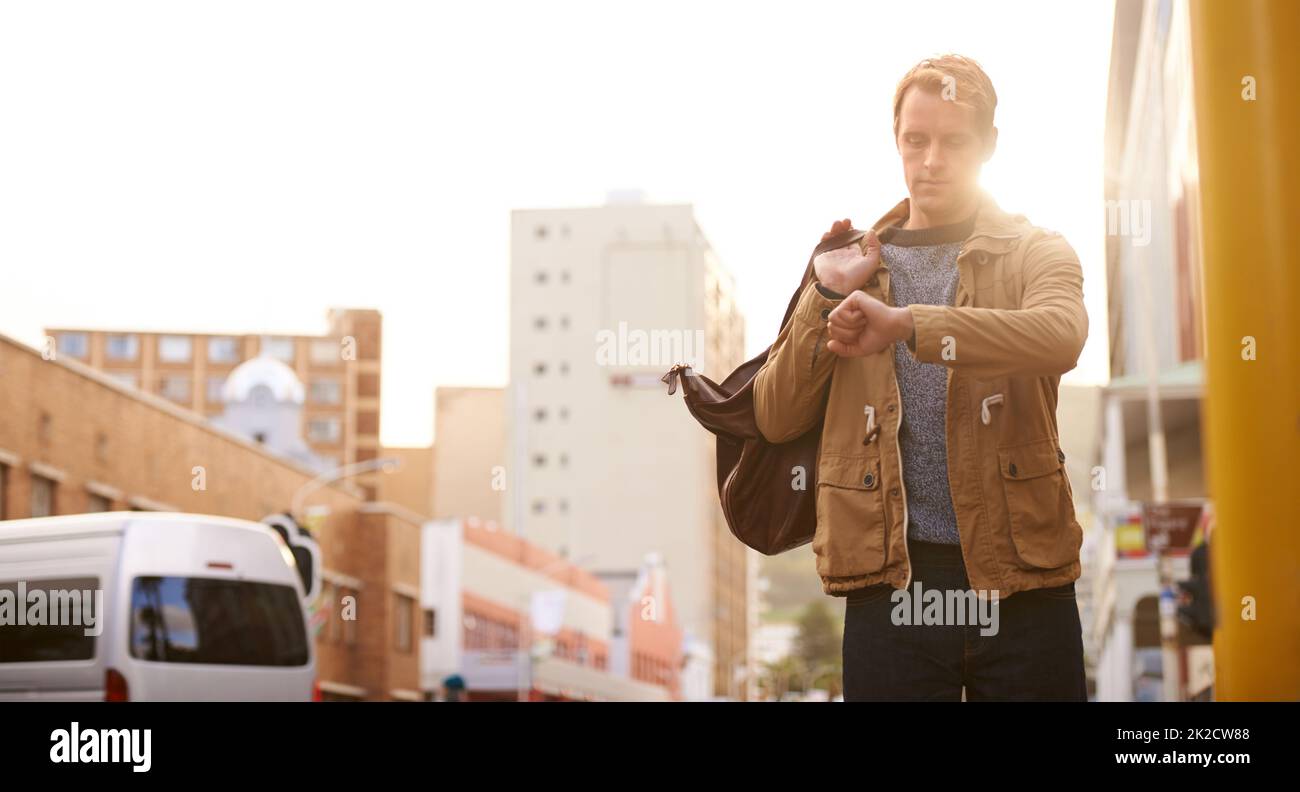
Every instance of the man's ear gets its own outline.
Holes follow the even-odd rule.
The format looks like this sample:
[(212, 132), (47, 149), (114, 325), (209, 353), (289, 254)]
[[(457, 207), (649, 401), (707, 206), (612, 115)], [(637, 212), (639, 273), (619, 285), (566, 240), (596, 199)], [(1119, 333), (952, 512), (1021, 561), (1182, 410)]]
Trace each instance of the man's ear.
[(998, 128), (995, 126), (991, 127), (989, 135), (985, 143), (985, 150), (982, 162), (988, 162), (993, 156), (996, 150), (998, 134)]

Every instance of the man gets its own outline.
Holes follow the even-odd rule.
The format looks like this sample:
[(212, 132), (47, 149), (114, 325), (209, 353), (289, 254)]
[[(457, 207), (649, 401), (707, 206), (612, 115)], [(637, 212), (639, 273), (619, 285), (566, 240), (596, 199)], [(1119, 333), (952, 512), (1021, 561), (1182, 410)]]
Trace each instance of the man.
[[(754, 382), (757, 427), (770, 442), (788, 442), (824, 418), (817, 471), (815, 557), (825, 594), (846, 597), (843, 672), (845, 700), (1086, 700), (1081, 627), (1074, 591), (1082, 537), (1058, 439), (1056, 412), (1058, 377), (1075, 366), (1088, 333), (1077, 254), (1061, 236), (1001, 210), (978, 186), (980, 167), (994, 154), (996, 93), (978, 63), (950, 55), (923, 61), (906, 73), (894, 94), (894, 133), (909, 195), (876, 223), (861, 242), (819, 255), (809, 283)], [(850, 228), (848, 219), (832, 225), (831, 235)]]

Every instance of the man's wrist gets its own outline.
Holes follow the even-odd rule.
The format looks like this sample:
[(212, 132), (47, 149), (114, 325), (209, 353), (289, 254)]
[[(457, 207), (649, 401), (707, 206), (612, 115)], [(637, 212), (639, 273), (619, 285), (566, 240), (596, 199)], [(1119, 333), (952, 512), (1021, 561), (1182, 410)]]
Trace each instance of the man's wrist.
[(898, 336), (898, 340), (906, 340), (909, 350), (914, 352), (916, 339), (914, 320), (909, 306), (897, 308)]
[(816, 288), (821, 294), (828, 299), (837, 300), (843, 300), (847, 295), (847, 293), (843, 293), (828, 286), (821, 282), (816, 282)]

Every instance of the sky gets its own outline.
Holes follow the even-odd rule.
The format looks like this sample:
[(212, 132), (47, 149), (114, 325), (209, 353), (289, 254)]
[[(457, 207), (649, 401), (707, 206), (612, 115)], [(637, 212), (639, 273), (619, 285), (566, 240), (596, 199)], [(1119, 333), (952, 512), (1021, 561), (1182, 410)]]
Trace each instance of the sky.
[(892, 131), (892, 92), (905, 71), (921, 58), (953, 51), (979, 60), (998, 92), (999, 149), (982, 178), (1001, 207), (1063, 234), (1082, 259), (1091, 335), (1078, 367), (1063, 382), (1092, 385), (1107, 380), (1104, 263), (1103, 136), (1112, 2), (674, 2), (242, 2), (3, 3), (0, 13), (0, 333), (36, 346), (46, 326), (211, 332), (324, 333), (330, 306), (378, 308), (384, 315), (383, 444), (424, 445), (432, 441), (434, 386), (503, 386), (508, 372), (509, 215), (512, 209), (601, 205), (610, 190), (641, 189), (650, 203), (689, 203), (720, 261), (734, 274), (751, 356), (770, 344), (812, 248), (833, 219), (848, 217), (864, 228), (907, 195)]

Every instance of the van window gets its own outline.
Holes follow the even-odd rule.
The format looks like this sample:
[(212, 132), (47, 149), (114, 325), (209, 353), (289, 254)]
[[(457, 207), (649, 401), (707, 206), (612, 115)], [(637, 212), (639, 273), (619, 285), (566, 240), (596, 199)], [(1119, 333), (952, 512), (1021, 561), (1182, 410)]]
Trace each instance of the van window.
[(309, 655), (302, 608), (296, 589), (288, 585), (221, 579), (177, 577), (138, 577), (133, 580), (131, 602), (131, 656), (142, 660), (175, 663), (276, 666), (302, 666), (308, 663)]
[[(48, 662), (88, 660), (94, 658), (95, 636), (86, 634), (88, 628), (95, 632), (100, 614), (95, 611), (95, 592), (100, 587), (97, 577), (35, 580), (18, 581), (0, 581), (0, 663)], [(23, 608), (23, 625), (18, 625), (18, 607)], [(83, 610), (83, 605), (89, 605), (89, 611)]]

